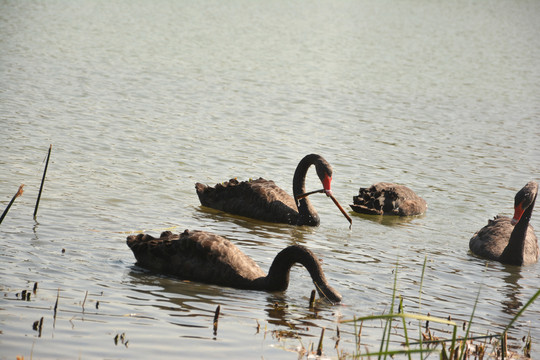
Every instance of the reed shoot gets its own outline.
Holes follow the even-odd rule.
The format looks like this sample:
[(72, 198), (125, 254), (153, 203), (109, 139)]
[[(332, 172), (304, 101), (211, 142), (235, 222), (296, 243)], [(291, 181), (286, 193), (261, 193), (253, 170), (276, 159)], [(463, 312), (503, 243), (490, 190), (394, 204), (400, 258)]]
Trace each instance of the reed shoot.
[(49, 162), (51, 152), (52, 148), (52, 143), (49, 148), (45, 166), (39, 191), (37, 199), (33, 216), (34, 220), (36, 220), (37, 213), (41, 196), (45, 179), (46, 174)]
[(23, 190), (24, 184), (21, 184), (16, 194), (13, 196), (8, 205), (2, 214), (0, 218), (0, 225), (7, 214), (15, 199), (23, 194)]

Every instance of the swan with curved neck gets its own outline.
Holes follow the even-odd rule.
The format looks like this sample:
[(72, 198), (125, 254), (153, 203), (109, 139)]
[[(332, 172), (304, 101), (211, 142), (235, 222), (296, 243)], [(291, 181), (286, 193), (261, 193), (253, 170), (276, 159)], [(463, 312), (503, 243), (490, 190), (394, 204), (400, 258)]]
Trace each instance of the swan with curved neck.
[(538, 261), (539, 252), (538, 241), (533, 228), (529, 223), (537, 195), (538, 185), (535, 181), (530, 181), (516, 194), (514, 204), (514, 215), (512, 219), (507, 217), (497, 216), (493, 220), (489, 220), (487, 225), (480, 230), (470, 239), (469, 246), (471, 251), (476, 255), (507, 264), (520, 266), (534, 263)]
[[(239, 182), (235, 178), (211, 188), (201, 183), (196, 183), (195, 188), (202, 205), (229, 213), (271, 222), (299, 225), (319, 226), (320, 218), (307, 196), (316, 192), (323, 192), (332, 199), (351, 224), (353, 222), (333, 196), (331, 189), (332, 169), (329, 163), (319, 155), (311, 154), (306, 156), (299, 162), (293, 177), (293, 198), (271, 181), (260, 178), (256, 180)], [(315, 166), (317, 174), (324, 188), (306, 194), (305, 180), (307, 172), (311, 165)]]
[(131, 235), (127, 237), (127, 244), (133, 252), (139, 266), (161, 273), (173, 275), (186, 280), (190, 280), (243, 289), (274, 291), (284, 291), (288, 288), (290, 268), (296, 263), (302, 264), (309, 272), (320, 296), (327, 299), (333, 303), (340, 303), (342, 296), (328, 284), (318, 258), (306, 247), (298, 245), (289, 246), (277, 254), (267, 274), (249, 257), (228, 240), (218, 235), (203, 231), (190, 231), (186, 230), (181, 234), (174, 234), (169, 231), (162, 233), (159, 239), (146, 234)]

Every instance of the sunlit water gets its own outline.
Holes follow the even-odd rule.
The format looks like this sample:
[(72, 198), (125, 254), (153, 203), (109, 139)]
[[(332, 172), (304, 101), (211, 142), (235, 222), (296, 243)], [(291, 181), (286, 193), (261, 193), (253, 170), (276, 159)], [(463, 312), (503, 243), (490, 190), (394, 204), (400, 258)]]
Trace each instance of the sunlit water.
[[(460, 326), (469, 319), (478, 296), (471, 332), (475, 335), (500, 332), (539, 288), (540, 264), (518, 268), (478, 259), (468, 252), (468, 239), (498, 213), (511, 216), (514, 195), (528, 180), (537, 179), (540, 168), (540, 3), (536, 1), (449, 2), (385, 1), (324, 2), (252, 1), (118, 1), (40, 2), (0, 1), (0, 207), (2, 212), (21, 183), (26, 184), (24, 195), (17, 199), (0, 227), (0, 358), (165, 358), (240, 358), (297, 359), (299, 350), (316, 348), (324, 327), (323, 353), (330, 358), (357, 352), (353, 324), (338, 321), (390, 311), (396, 268), (398, 291), (406, 311), (454, 319)], [(161, 230), (182, 231), (187, 228), (206, 230), (226, 236), (266, 270), (277, 252), (289, 244), (305, 244), (321, 258), (327, 279), (343, 296), (343, 305), (317, 304), (315, 312), (307, 306), (313, 286), (307, 272), (294, 266), (288, 291), (281, 293), (244, 291), (178, 280), (141, 271), (125, 243), (127, 233), (144, 230), (157, 236)], [(311, 196), (322, 220), (318, 228), (270, 224), (234, 217), (200, 207), (193, 185), (197, 181), (212, 184), (229, 179), (269, 178), (290, 192), (294, 168), (305, 153), (321, 153), (334, 167), (333, 193), (347, 209), (359, 187), (383, 180), (406, 184), (429, 202), (427, 215), (406, 220), (354, 215), (352, 229), (326, 196)], [(540, 304), (537, 300), (519, 319), (510, 332), (511, 349), (521, 353), (527, 333), (533, 338), (533, 358), (540, 356)], [(363, 324), (361, 351), (377, 351), (383, 330), (380, 321)], [(32, 217), (49, 144), (54, 145), (36, 222)], [(449, 326), (431, 324), (434, 336), (451, 337)], [(37, 281), (38, 287), (27, 302), (20, 299), (21, 290), (31, 290)], [(309, 189), (320, 188), (313, 170), (307, 175)], [(397, 329), (390, 348), (399, 349), (403, 334)], [(212, 325), (216, 305), (222, 306), (216, 333)], [(410, 338), (418, 339), (417, 323), (410, 323)], [(41, 334), (31, 326), (43, 317)], [(530, 222), (538, 229), (538, 210)]]

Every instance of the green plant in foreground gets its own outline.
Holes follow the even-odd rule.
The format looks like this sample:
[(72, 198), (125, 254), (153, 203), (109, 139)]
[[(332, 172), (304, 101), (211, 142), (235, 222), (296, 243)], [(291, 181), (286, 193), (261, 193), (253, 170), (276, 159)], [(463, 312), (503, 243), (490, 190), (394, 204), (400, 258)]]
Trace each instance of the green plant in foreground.
[[(490, 338), (499, 338), (500, 358), (504, 360), (508, 356), (506, 348), (506, 334), (515, 322), (536, 299), (540, 294), (540, 289), (532, 297), (513, 318), (501, 333), (492, 335), (469, 337), (470, 331), (481, 290), (479, 289), (464, 336), (459, 338), (457, 334), (458, 325), (452, 320), (414, 313), (407, 313), (403, 311), (402, 298), (400, 302), (398, 312), (394, 312), (394, 305), (396, 299), (398, 264), (396, 264), (394, 283), (390, 311), (386, 314), (357, 317), (351, 320), (342, 320), (341, 323), (354, 323), (356, 347), (356, 353), (352, 355), (352, 358), (366, 357), (370, 358), (385, 359), (389, 356), (404, 355), (411, 359), (413, 354), (418, 354), (423, 360), (425, 354), (438, 353), (441, 359), (465, 359), (469, 354), (469, 349), (467, 344), (474, 340), (486, 340)], [(380, 343), (378, 352), (372, 352), (360, 353), (360, 332), (366, 321), (380, 320), (384, 321), (384, 328)], [(447, 339), (432, 339), (422, 340), (425, 336), (422, 332), (422, 322), (444, 324), (452, 326), (452, 336)], [(396, 320), (401, 320), (404, 340), (400, 349), (390, 350), (392, 324)], [(419, 342), (410, 342), (408, 335), (406, 320), (417, 320), (419, 325)], [(479, 344), (476, 355), (480, 359), (484, 358), (485, 346)], [(425, 259), (420, 284), (419, 308), (420, 310), (421, 293), (426, 263)], [(530, 354), (530, 345), (526, 345), (524, 352)], [(446, 343), (450, 343), (448, 355), (445, 348)], [(360, 324), (360, 330), (357, 337), (357, 324)], [(441, 350), (435, 347), (440, 344)]]

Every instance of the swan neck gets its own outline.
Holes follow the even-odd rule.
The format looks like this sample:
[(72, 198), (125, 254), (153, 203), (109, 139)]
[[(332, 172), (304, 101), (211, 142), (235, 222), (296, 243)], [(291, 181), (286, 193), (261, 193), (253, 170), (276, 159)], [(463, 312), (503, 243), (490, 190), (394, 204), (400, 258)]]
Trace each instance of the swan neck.
[(318, 167), (321, 157), (312, 153), (303, 158), (298, 164), (293, 177), (293, 194), (299, 215), (298, 225), (305, 225), (303, 224), (315, 225), (319, 225), (319, 218), (317, 213), (307, 196), (297, 201), (296, 196), (300, 195), (306, 192), (305, 179), (309, 168), (314, 164)]
[(266, 280), (266, 289), (270, 291), (283, 291), (287, 289), (289, 282), (290, 269), (296, 263), (300, 263), (307, 269), (320, 296), (328, 299), (333, 302), (339, 302), (342, 296), (328, 284), (319, 261), (313, 253), (308, 249), (299, 245), (294, 245), (286, 248), (279, 253), (274, 260), (269, 270)]
[(524, 212), (517, 224), (515, 225), (510, 237), (509, 242), (500, 257), (500, 261), (509, 264), (522, 266), (524, 259), (525, 242), (530, 220), (536, 199), (536, 194), (530, 205)]

